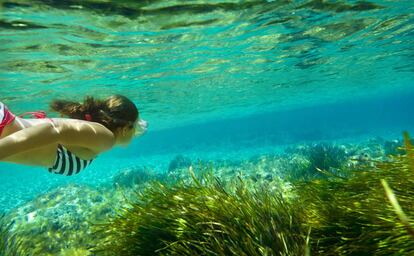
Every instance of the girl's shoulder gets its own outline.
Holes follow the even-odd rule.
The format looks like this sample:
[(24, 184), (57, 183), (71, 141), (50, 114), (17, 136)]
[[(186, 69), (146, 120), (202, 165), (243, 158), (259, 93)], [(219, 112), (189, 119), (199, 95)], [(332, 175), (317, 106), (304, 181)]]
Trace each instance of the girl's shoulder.
[(103, 125), (99, 123), (82, 120), (65, 118), (55, 118), (51, 120), (54, 126), (59, 134), (59, 142), (65, 145), (70, 145), (78, 147), (82, 147), (87, 148), (97, 153), (108, 150), (115, 145), (115, 135), (107, 128)]

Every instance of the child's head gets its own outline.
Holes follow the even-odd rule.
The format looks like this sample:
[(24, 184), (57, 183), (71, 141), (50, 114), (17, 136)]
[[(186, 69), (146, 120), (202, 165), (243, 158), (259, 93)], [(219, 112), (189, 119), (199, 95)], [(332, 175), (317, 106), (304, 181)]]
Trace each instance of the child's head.
[(103, 100), (97, 99), (90, 96), (85, 97), (83, 103), (61, 100), (54, 100), (50, 105), (51, 109), (71, 118), (80, 119), (100, 123), (113, 132), (116, 135), (118, 144), (128, 144), (135, 134), (141, 134), (145, 132), (147, 125), (145, 121), (139, 119), (139, 112), (135, 104), (125, 96), (119, 95), (113, 95)]

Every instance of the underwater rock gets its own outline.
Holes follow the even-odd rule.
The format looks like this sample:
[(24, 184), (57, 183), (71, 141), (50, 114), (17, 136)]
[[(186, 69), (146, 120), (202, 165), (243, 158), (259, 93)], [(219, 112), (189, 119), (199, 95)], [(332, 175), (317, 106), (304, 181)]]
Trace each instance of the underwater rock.
[(380, 161), (387, 160), (386, 147), (385, 149), (386, 142), (383, 138), (376, 137), (360, 143), (331, 144), (325, 143), (320, 143), (300, 145), (287, 148), (285, 151), (284, 169), (289, 170), (289, 173), (284, 177), (290, 180), (309, 180), (322, 178), (326, 178), (334, 176), (345, 177), (349, 174), (349, 169), (363, 168), (367, 165), (373, 165), (374, 161)]
[[(17, 234), (21, 241), (21, 245), (25, 248), (30, 248), (29, 255), (61, 255), (60, 253), (70, 248), (78, 252), (84, 252), (87, 248), (95, 243), (98, 238), (91, 233), (90, 226), (91, 221), (95, 223), (103, 220), (115, 214), (115, 210), (121, 205), (124, 199), (117, 191), (98, 190), (84, 185), (70, 185), (61, 187), (39, 196), (32, 201), (25, 204), (10, 212), (7, 217), (12, 221), (11, 231)], [(88, 255), (86, 254), (77, 254), (80, 255)]]
[(187, 168), (191, 166), (192, 164), (191, 158), (190, 160), (189, 158), (182, 156), (184, 155), (177, 155), (174, 159), (173, 158), (169, 164), (168, 171), (168, 173), (174, 172), (177, 169)]
[(140, 166), (137, 166), (119, 171), (113, 178), (113, 183), (115, 187), (123, 187), (130, 188), (136, 185), (137, 185), (153, 180), (157, 178), (157, 175), (152, 171)]
[(402, 141), (398, 140), (391, 140), (389, 141), (385, 141), (384, 144), (384, 152), (386, 156), (392, 155), (396, 155), (401, 154), (404, 152), (399, 148), (403, 146), (403, 145)]
[(347, 149), (348, 159), (346, 165), (351, 168), (356, 168), (359, 166), (366, 166), (367, 164), (372, 166), (374, 161), (382, 161), (388, 159), (388, 155), (386, 152), (386, 146), (385, 148), (387, 142), (383, 139), (379, 137), (370, 139), (366, 142), (355, 144), (348, 144)]

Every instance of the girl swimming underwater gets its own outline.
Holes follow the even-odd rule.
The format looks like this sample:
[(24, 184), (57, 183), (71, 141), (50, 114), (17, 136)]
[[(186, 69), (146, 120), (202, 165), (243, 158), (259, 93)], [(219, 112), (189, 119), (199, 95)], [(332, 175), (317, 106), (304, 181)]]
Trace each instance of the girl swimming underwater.
[[(64, 175), (75, 175), (88, 166), (99, 153), (106, 151), (117, 145), (128, 145), (134, 136), (142, 135), (147, 130), (147, 122), (139, 118), (139, 111), (133, 102), (121, 95), (114, 95), (104, 100), (98, 100), (91, 97), (86, 97), (83, 103), (60, 100), (54, 100), (50, 105), (51, 109), (70, 118), (47, 118), (45, 112), (29, 112), (19, 116), (12, 114), (4, 104), (0, 102), (0, 161), (37, 166), (42, 166), (48, 168), (49, 172)], [(35, 118), (29, 119), (21, 118), (26, 114), (30, 114)]]

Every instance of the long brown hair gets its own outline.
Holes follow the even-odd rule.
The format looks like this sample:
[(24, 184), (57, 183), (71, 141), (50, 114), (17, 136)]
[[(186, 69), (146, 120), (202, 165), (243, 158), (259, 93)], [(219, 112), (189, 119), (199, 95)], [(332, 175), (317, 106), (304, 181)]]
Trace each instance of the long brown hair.
[(128, 127), (132, 128), (134, 124), (139, 117), (139, 111), (133, 102), (126, 97), (121, 95), (114, 95), (104, 100), (100, 100), (90, 96), (86, 96), (82, 104), (74, 101), (60, 100), (53, 100), (50, 104), (50, 108), (55, 111), (60, 113), (63, 116), (67, 116), (71, 118), (84, 120), (89, 119), (89, 121), (101, 123), (103, 125), (113, 132), (120, 128)]

